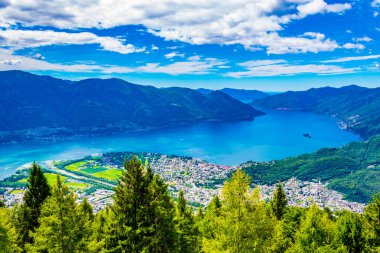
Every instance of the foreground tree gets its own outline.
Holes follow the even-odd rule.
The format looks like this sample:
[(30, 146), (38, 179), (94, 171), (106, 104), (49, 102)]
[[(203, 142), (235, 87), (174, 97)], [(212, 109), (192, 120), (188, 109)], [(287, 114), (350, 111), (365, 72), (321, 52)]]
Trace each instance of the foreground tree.
[(313, 204), (306, 213), (304, 218), (301, 223), (300, 228), (296, 234), (295, 239), (295, 243), (289, 252), (303, 252), (307, 253), (320, 252), (333, 252), (332, 244), (334, 237), (334, 230), (335, 230), (333, 222), (329, 218), (327, 213), (322, 210), (315, 204)]
[(167, 191), (167, 187), (164, 183), (158, 176), (154, 176), (149, 166), (143, 165), (141, 161), (134, 156), (131, 160), (127, 160), (124, 165), (124, 169), (121, 177), (115, 190), (114, 203), (112, 207), (113, 219), (106, 230), (106, 235), (105, 246), (109, 252), (172, 252), (174, 239), (173, 214), (173, 206)]
[(347, 211), (344, 211), (339, 217), (337, 221), (336, 228), (336, 237), (337, 243), (343, 245), (349, 253), (363, 252), (364, 248), (364, 242), (365, 242), (363, 234), (363, 227), (360, 215), (358, 214)]
[(232, 176), (231, 180), (226, 182), (222, 190), (222, 203), (219, 217), (215, 219), (214, 237), (203, 239), (203, 250), (206, 252), (263, 252), (271, 246), (276, 224), (276, 220), (268, 214), (264, 202), (261, 202), (258, 189), (251, 191), (250, 186), (250, 177), (241, 170), (237, 170)]
[(7, 253), (15, 253), (22, 252), (21, 248), (18, 246), (17, 241), (17, 235), (15, 229), (12, 224), (10, 219), (11, 215), (10, 210), (4, 207), (0, 207), (0, 252)]
[(370, 203), (368, 205), (365, 209), (364, 213), (364, 217), (365, 229), (366, 237), (370, 247), (375, 248), (380, 251), (380, 193), (377, 194), (373, 196), (373, 201)]
[(187, 203), (182, 190), (179, 191), (178, 198), (176, 208), (175, 223), (177, 235), (176, 246), (176, 251), (185, 253), (198, 252), (200, 251), (200, 246), (199, 233), (194, 221), (193, 210), (187, 206)]
[(89, 216), (84, 205), (80, 206), (76, 203), (76, 198), (73, 193), (69, 193), (69, 187), (65, 186), (57, 174), (57, 179), (52, 191), (52, 195), (48, 197), (42, 207), (41, 214), (39, 221), (40, 225), (32, 235), (35, 243), (27, 245), (27, 249), (31, 252), (65, 253), (78, 252), (86, 252), (87, 250), (86, 243), (89, 236)]
[(51, 195), (51, 190), (46, 178), (41, 168), (37, 163), (33, 163), (29, 173), (29, 177), (27, 181), (27, 188), (24, 195), (23, 199), (23, 203), (16, 208), (15, 217), (16, 221), (15, 222), (17, 231), (19, 238), (19, 243), (23, 248), (26, 243), (32, 243), (32, 239), (29, 234), (34, 231), (39, 225), (39, 219), (41, 211), (41, 207), (47, 197)]
[(278, 183), (274, 192), (273, 195), (272, 199), (270, 203), (271, 209), (273, 213), (278, 220), (280, 220), (282, 219), (286, 209), (288, 202), (285, 191), (284, 190), (281, 183)]

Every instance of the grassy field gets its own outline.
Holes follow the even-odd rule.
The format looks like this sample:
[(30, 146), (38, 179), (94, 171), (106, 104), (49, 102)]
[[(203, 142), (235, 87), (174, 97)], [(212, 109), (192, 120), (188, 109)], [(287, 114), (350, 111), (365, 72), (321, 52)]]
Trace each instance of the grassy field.
[(24, 190), (17, 189), (15, 190), (14, 190), (10, 193), (13, 194), (19, 194), (23, 192)]
[(99, 166), (95, 167), (89, 167), (82, 170), (80, 171), (82, 172), (90, 174), (94, 174), (100, 172), (108, 170), (107, 168)]
[(69, 188), (77, 190), (81, 190), (86, 189), (89, 185), (85, 183), (75, 182), (70, 181), (66, 181), (65, 183)]
[(69, 165), (65, 166), (65, 169), (73, 171), (78, 171), (80, 167), (86, 163), (88, 161), (78, 161), (80, 162), (73, 163)]
[(118, 169), (108, 169), (103, 171), (97, 172), (92, 174), (93, 176), (106, 179), (112, 181), (118, 179), (121, 175), (122, 171)]

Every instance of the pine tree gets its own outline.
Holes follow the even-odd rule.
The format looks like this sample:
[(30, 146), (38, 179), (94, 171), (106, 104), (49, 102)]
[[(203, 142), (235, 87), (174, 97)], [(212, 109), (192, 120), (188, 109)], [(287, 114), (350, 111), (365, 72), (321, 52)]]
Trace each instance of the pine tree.
[(351, 253), (362, 252), (364, 248), (364, 244), (363, 227), (360, 215), (349, 211), (344, 211), (339, 217), (337, 221), (337, 225), (336, 238), (337, 242), (345, 246), (348, 252)]
[(173, 206), (167, 190), (167, 186), (158, 176), (154, 176), (152, 170), (147, 164), (143, 165), (141, 161), (134, 156), (131, 160), (127, 160), (124, 165), (124, 169), (121, 177), (115, 190), (114, 201), (112, 208), (113, 221), (108, 226), (106, 233), (105, 247), (111, 252), (170, 252), (173, 247), (174, 238), (173, 215)]
[(380, 252), (380, 193), (373, 195), (373, 199), (371, 203), (369, 203), (364, 212), (365, 229), (366, 237), (368, 242), (371, 247), (376, 247)]
[(210, 239), (215, 238), (215, 233), (217, 229), (218, 223), (217, 225), (217, 221), (221, 213), (221, 208), (222, 206), (218, 195), (215, 195), (207, 206), (206, 211), (202, 220), (198, 222), (198, 226), (199, 230), (204, 238)]
[(27, 243), (31, 243), (32, 239), (29, 235), (40, 225), (38, 220), (41, 212), (41, 207), (47, 197), (51, 195), (51, 190), (46, 178), (41, 168), (37, 163), (33, 163), (29, 173), (29, 177), (27, 181), (27, 188), (24, 195), (23, 199), (23, 203), (16, 210), (19, 212), (15, 214), (16, 220), (16, 229), (19, 236), (19, 244), (23, 247)]
[(57, 174), (57, 179), (52, 191), (52, 195), (46, 199), (42, 207), (40, 219), (39, 218), (40, 225), (33, 234), (34, 244), (27, 245), (27, 249), (32, 252), (62, 253), (81, 252), (86, 252), (86, 238), (90, 236), (88, 233), (88, 216), (83, 213), (76, 203), (76, 198), (73, 193), (70, 193), (68, 187), (63, 184), (59, 176)]
[(329, 218), (327, 213), (322, 210), (315, 204), (313, 204), (306, 213), (304, 218), (301, 223), (300, 228), (296, 235), (294, 247), (289, 252), (303, 252), (307, 253), (318, 252), (326, 252), (326, 250), (332, 250), (331, 247), (334, 237), (334, 230), (335, 230), (333, 222)]
[(176, 251), (185, 253), (198, 252), (200, 251), (199, 233), (195, 224), (194, 219), (192, 212), (192, 209), (187, 206), (187, 202), (185, 198), (182, 190), (180, 190), (178, 196), (176, 207), (175, 223), (177, 235), (176, 244)]
[(284, 190), (281, 183), (278, 183), (274, 192), (272, 199), (270, 203), (271, 209), (273, 213), (278, 220), (280, 220), (282, 219), (288, 202), (285, 191)]
[(233, 174), (231, 179), (227, 181), (222, 189), (222, 205), (219, 217), (215, 218), (213, 233), (211, 237), (203, 239), (203, 250), (206, 252), (263, 252), (271, 245), (276, 224), (276, 220), (267, 214), (265, 203), (261, 201), (258, 189), (251, 191), (250, 186), (250, 179), (248, 175), (239, 169)]
[(13, 226), (10, 218), (11, 216), (10, 210), (6, 208), (2, 207), (0, 207), (0, 252), (5, 253), (17, 253), (22, 252), (22, 249), (18, 246), (17, 241), (17, 235), (14, 227)]
[(164, 181), (157, 175), (155, 175), (150, 185), (150, 194), (151, 198), (149, 207), (152, 227), (152, 231), (151, 235), (147, 239), (147, 244), (146, 248), (147, 252), (160, 253), (169, 252), (173, 252), (174, 248), (175, 236), (175, 231), (173, 219), (174, 217), (174, 207), (166, 185)]

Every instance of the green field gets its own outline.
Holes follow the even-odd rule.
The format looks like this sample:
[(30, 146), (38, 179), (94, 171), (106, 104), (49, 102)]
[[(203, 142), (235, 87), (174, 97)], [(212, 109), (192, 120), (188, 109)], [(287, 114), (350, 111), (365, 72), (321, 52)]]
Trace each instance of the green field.
[(86, 189), (89, 185), (85, 183), (75, 182), (70, 181), (66, 181), (65, 183), (68, 187), (72, 189), (81, 190)]
[(18, 189), (14, 190), (10, 193), (13, 194), (19, 194), (24, 192), (24, 190)]
[(90, 174), (94, 174), (100, 172), (108, 170), (107, 168), (99, 166), (95, 167), (89, 167), (82, 170), (81, 171), (81, 172)]
[(70, 164), (66, 166), (65, 165), (65, 169), (72, 171), (78, 171), (80, 167), (84, 165), (84, 163), (85, 165), (87, 161), (80, 161), (78, 162), (77, 162)]
[(121, 176), (122, 172), (121, 170), (117, 169), (110, 169), (102, 171), (92, 174), (93, 176), (106, 179), (112, 181), (117, 179)]

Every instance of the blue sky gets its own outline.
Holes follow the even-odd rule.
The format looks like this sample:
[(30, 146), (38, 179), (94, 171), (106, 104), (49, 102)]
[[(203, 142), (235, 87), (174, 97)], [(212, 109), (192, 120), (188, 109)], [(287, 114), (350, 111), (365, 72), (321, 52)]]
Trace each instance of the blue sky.
[(312, 87), (329, 86), (341, 86), (353, 84), (370, 87), (378, 87), (380, 78), (380, 0), (223, 0), (127, 0), (98, 0), (76, 1), (0, 0), (0, 70), (18, 69), (73, 80), (94, 77), (117, 77), (132, 82), (163, 87), (169, 86), (200, 87), (215, 89), (226, 87), (264, 90), (269, 91), (302, 90)]

